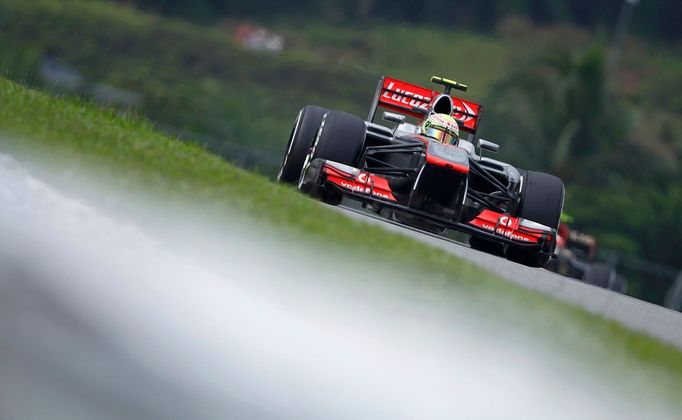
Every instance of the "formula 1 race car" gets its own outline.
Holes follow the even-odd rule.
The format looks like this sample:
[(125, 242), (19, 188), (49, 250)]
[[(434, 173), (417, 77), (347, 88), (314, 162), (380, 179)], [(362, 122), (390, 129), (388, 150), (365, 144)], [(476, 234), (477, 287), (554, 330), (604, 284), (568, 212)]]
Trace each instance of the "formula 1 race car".
[(627, 280), (608, 264), (595, 261), (598, 247), (598, 240), (593, 236), (570, 228), (567, 223), (561, 222), (557, 234), (557, 245), (556, 250), (557, 258), (553, 259), (546, 264), (544, 268), (557, 273), (580, 280), (588, 284), (624, 293), (627, 288)]
[[(445, 87), (442, 93), (388, 77), (382, 77), (379, 81), (367, 120), (339, 110), (331, 110), (311, 105), (303, 107), (296, 118), (278, 176), (280, 182), (296, 185), (301, 191), (332, 205), (340, 204), (344, 198), (361, 202), (365, 208), (393, 221), (434, 233), (445, 234), (449, 229), (469, 233), (469, 243), (472, 248), (500, 256), (519, 263), (536, 267), (543, 267), (555, 251), (557, 230), (564, 200), (564, 184), (555, 176), (540, 172), (521, 170), (509, 164), (482, 156), (482, 151), (498, 152), (498, 144), (481, 139), (477, 141), (478, 154), (473, 143), (483, 106), (451, 95), (452, 89), (466, 91), (467, 86), (451, 80), (434, 76), (431, 81)], [(460, 133), (458, 141), (451, 144), (420, 134), (421, 123), (433, 114), (452, 116), (457, 121)], [(379, 107), (386, 109), (382, 114), (383, 125), (374, 121)]]

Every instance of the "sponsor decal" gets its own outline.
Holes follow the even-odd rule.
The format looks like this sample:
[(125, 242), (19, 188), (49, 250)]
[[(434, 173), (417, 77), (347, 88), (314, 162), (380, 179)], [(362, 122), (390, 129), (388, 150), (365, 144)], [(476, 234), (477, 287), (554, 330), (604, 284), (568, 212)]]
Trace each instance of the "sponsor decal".
[[(380, 97), (380, 105), (397, 108), (403, 112), (413, 116), (419, 119), (423, 118), (421, 111), (417, 112), (413, 111), (414, 107), (428, 112), (435, 96), (439, 93), (429, 89), (396, 79), (390, 78), (385, 78)], [(482, 109), (481, 105), (471, 101), (450, 95), (452, 100), (453, 108), (452, 116), (458, 121), (460, 128), (472, 132), (476, 131), (479, 116)]]
[(343, 187), (350, 190), (361, 193), (365, 193), (370, 191), (368, 187), (364, 187), (359, 185), (350, 183), (345, 181), (341, 181), (339, 184)]
[(476, 113), (469, 104), (457, 98), (453, 98), (453, 117), (455, 118), (466, 126), (470, 126), (466, 123), (475, 119), (477, 114)]
[[(393, 196), (389, 185), (386, 179), (375, 176), (368, 172), (361, 171), (355, 168), (333, 162), (329, 162), (325, 167), (325, 171), (328, 176), (327, 180), (341, 187), (354, 192), (381, 198), (392, 201), (396, 200)], [(340, 170), (335, 166), (343, 167), (348, 169), (353, 173), (346, 173)]]
[(374, 196), (390, 200), (392, 198), (387, 194), (383, 193), (379, 191), (373, 190), (370, 188), (355, 184), (346, 181), (342, 181), (338, 183), (341, 186), (352, 191), (365, 194), (370, 194)]
[(527, 232), (520, 232), (516, 229), (519, 219), (507, 215), (503, 215), (489, 210), (484, 210), (478, 217), (470, 222), (469, 223), (475, 226), (489, 231), (494, 232), (498, 235), (506, 237), (515, 240), (526, 242), (537, 242), (538, 238)]
[(395, 88), (395, 82), (391, 81), (385, 89), (382, 97), (398, 103), (403, 104), (411, 108), (415, 107), (427, 110), (429, 109), (429, 103), (432, 99), (430, 97), (426, 97), (422, 95), (411, 92), (405, 89)]
[(495, 233), (509, 238), (514, 240), (518, 240), (526, 242), (530, 242), (530, 239), (524, 236), (516, 234), (512, 230), (508, 230), (500, 227), (498, 227), (496, 231), (495, 227), (486, 223), (482, 223), (478, 226), (484, 229), (495, 232)]

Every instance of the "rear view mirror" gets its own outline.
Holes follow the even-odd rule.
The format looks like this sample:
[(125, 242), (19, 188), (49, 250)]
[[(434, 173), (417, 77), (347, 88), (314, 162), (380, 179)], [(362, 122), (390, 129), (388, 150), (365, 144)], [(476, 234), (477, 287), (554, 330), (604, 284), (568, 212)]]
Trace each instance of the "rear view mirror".
[(390, 122), (394, 122), (400, 124), (404, 123), (405, 119), (407, 118), (403, 115), (391, 112), (383, 112), (382, 116), (382, 120), (383, 119)]
[(490, 152), (497, 153), (499, 150), (500, 146), (496, 143), (488, 141), (483, 139), (479, 139), (477, 145), (477, 147), (481, 150), (485, 150)]

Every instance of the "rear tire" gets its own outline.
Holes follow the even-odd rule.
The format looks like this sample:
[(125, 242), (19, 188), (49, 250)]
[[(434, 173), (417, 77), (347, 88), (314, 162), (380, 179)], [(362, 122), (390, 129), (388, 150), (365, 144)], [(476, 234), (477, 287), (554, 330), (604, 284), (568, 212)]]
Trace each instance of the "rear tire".
[(299, 180), (305, 159), (315, 138), (315, 136), (320, 126), (327, 109), (312, 105), (307, 105), (300, 110), (291, 133), (277, 179), (280, 182), (292, 184), (296, 184)]
[[(527, 171), (524, 180), (521, 201), (516, 216), (536, 222), (557, 230), (563, 206), (565, 192), (563, 183), (558, 177), (541, 172)], [(512, 245), (508, 246), (506, 254), (507, 259), (527, 266), (538, 267), (544, 266), (550, 258), (549, 254), (553, 253), (556, 245), (555, 240), (542, 249), (529, 250), (524, 248)]]

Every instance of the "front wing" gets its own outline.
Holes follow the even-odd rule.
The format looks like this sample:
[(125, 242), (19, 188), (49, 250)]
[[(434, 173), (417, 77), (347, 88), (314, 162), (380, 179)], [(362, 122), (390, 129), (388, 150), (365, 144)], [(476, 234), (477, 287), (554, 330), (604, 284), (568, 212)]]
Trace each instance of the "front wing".
[(362, 202), (411, 214), (446, 227), (493, 241), (512, 244), (518, 247), (539, 249), (543, 252), (552, 249), (551, 245), (556, 237), (556, 230), (544, 225), (535, 222), (486, 209), (473, 219), (465, 223), (452, 221), (440, 216), (400, 204), (394, 195), (387, 179), (378, 175), (336, 162), (317, 158), (306, 170), (301, 179), (301, 183), (314, 183), (319, 188), (330, 189)]

